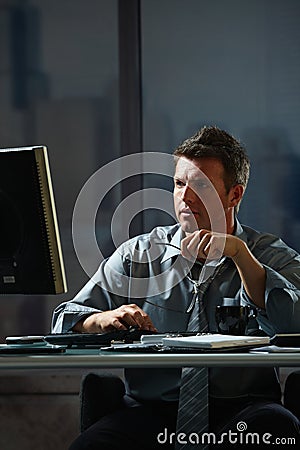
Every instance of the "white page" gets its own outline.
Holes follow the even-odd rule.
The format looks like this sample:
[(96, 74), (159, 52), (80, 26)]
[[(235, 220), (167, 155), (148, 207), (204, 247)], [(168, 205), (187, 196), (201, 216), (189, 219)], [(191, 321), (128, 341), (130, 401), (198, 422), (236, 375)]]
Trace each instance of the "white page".
[(270, 338), (267, 336), (259, 337), (261, 336), (240, 336), (217, 334), (208, 334), (204, 335), (200, 335), (184, 337), (167, 337), (162, 339), (163, 345), (169, 346), (184, 347), (214, 348), (230, 347), (250, 345), (269, 344)]

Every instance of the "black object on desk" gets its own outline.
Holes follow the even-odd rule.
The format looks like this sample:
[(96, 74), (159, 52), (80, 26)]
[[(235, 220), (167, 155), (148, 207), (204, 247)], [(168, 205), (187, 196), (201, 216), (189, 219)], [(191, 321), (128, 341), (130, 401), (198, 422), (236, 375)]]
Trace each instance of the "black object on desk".
[(273, 345), (280, 347), (300, 347), (300, 333), (287, 333), (285, 334), (276, 334), (271, 338), (270, 339), (270, 343)]
[(29, 355), (36, 354), (34, 355), (54, 354), (65, 353), (66, 348), (62, 346), (50, 345), (41, 346), (31, 345), (33, 346), (27, 345), (16, 345), (2, 344), (0, 347), (0, 356), (5, 355), (22, 355), (26, 354)]
[(6, 355), (29, 354), (27, 355), (36, 354), (51, 354), (64, 353), (67, 347), (65, 346), (52, 345), (45, 341), (44, 336), (36, 335), (30, 336), (6, 336), (6, 344), (0, 344), (0, 355)]
[(126, 330), (116, 330), (111, 332), (99, 334), (95, 333), (57, 333), (51, 334), (44, 336), (45, 341), (51, 344), (60, 345), (64, 345), (70, 348), (73, 347), (85, 347), (83, 348), (92, 347), (98, 347), (110, 345), (115, 342), (129, 343), (133, 343), (135, 341), (139, 341), (142, 335), (149, 334), (156, 334), (147, 330), (143, 330), (132, 327)]

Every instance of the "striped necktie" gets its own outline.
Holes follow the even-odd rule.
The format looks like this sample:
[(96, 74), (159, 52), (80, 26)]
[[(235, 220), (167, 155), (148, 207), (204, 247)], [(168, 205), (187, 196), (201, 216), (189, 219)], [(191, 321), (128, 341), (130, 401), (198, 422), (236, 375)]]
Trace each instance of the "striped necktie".
[[(181, 433), (185, 433), (187, 442), (189, 442), (188, 438), (191, 434), (196, 432), (200, 440), (203, 433), (207, 432), (208, 424), (208, 369), (205, 367), (193, 368), (195, 367), (183, 367), (182, 371), (177, 423), (177, 436)], [(194, 283), (194, 288), (193, 299), (191, 304), (192, 310), (187, 329), (187, 331), (196, 332), (208, 332), (208, 323), (203, 302), (204, 286), (202, 286), (203, 295), (198, 292), (198, 287)], [(195, 449), (195, 445), (188, 444), (177, 444), (176, 449), (188, 450), (189, 449)], [(208, 281), (204, 284), (209, 284)]]
[[(176, 432), (178, 437), (180, 433), (185, 433), (185, 438), (179, 440), (187, 442), (182, 444), (177, 441), (175, 446), (176, 450), (185, 450), (206, 449), (208, 447), (202, 439), (208, 431), (209, 420), (208, 399), (209, 384), (208, 375), (209, 369), (206, 367), (192, 368), (194, 367), (184, 367), (182, 370), (177, 422)], [(194, 280), (199, 278), (199, 274), (196, 278), (193, 273), (193, 279), (188, 277), (193, 284), (193, 296), (192, 301), (187, 311), (191, 313), (186, 331), (207, 333), (209, 330), (204, 301), (204, 296), (206, 291), (213, 280), (217, 275), (227, 267), (227, 263), (223, 261), (208, 280), (200, 284)], [(195, 445), (195, 438), (192, 443), (188, 440), (191, 433), (198, 435), (199, 444)], [(201, 270), (200, 266), (197, 270)], [(196, 264), (192, 267), (195, 268)]]

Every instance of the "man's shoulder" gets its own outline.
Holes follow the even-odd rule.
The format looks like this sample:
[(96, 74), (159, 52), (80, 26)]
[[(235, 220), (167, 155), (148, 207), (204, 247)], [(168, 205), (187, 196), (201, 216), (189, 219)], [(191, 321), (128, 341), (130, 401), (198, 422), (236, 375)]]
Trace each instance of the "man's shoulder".
[(278, 250), (288, 250), (296, 255), (299, 252), (292, 248), (286, 243), (277, 235), (269, 232), (264, 231), (260, 231), (256, 229), (246, 225), (242, 224), (243, 233), (247, 238), (249, 245), (258, 248), (274, 247)]
[(242, 229), (245, 234), (247, 237), (260, 239), (261, 238), (266, 237), (272, 240), (280, 239), (279, 236), (276, 235), (266, 231), (258, 230), (247, 225), (243, 224), (241, 224)]

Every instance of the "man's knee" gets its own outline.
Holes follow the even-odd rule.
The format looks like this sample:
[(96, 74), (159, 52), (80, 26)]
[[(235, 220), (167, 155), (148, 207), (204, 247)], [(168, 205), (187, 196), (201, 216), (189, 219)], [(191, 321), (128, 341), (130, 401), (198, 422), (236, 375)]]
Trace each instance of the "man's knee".
[(268, 432), (275, 436), (299, 436), (300, 432), (300, 428), (299, 419), (291, 413), (291, 412), (281, 405), (276, 403), (261, 403), (263, 404), (258, 404), (252, 407), (247, 411), (245, 411), (244, 420), (246, 422), (248, 429), (264, 432)]

